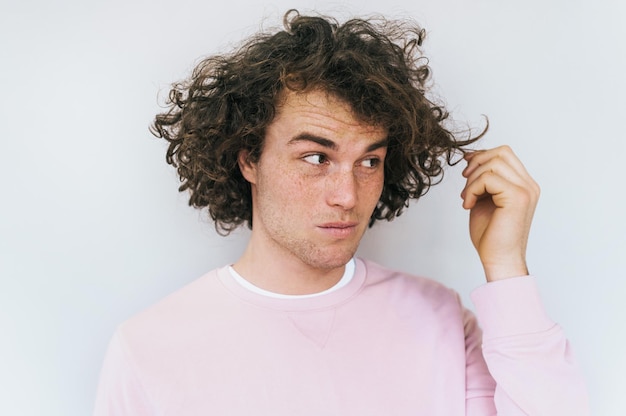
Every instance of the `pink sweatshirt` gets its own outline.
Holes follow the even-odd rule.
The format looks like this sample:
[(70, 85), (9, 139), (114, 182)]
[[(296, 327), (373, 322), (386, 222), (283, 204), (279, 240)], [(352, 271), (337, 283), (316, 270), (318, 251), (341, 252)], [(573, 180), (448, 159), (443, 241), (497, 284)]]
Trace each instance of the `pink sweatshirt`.
[(484, 285), (471, 294), (484, 331), (483, 337), (473, 314), (462, 307), (456, 293), (436, 282), (385, 269), (373, 263), (357, 259), (354, 277), (346, 286), (325, 295), (302, 299), (275, 299), (251, 292), (235, 281), (226, 268), (212, 271), (120, 326), (110, 344), (102, 371), (94, 415), (144, 416), (239, 415), (295, 416), (402, 415), (530, 415), (571, 416), (588, 414), (586, 391), (563, 331), (546, 316), (532, 277), (520, 277)]

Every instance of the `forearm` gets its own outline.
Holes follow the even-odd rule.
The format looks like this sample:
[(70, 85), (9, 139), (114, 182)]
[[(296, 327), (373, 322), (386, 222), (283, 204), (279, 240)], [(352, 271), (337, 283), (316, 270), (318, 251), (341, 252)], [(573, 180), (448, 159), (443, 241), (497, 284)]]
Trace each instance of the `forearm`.
[(482, 352), (488, 368), (496, 383), (493, 400), (498, 414), (507, 416), (519, 414), (536, 415), (589, 415), (586, 389), (579, 369), (575, 362), (570, 346), (562, 329), (547, 317), (538, 294), (534, 278), (526, 276), (487, 284), (476, 290), (472, 295), (479, 320), (483, 328)]

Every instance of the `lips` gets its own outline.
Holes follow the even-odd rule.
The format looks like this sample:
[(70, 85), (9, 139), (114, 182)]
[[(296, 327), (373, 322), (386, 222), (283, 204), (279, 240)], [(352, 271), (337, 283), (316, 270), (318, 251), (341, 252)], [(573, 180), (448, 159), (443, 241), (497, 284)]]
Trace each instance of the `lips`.
[(338, 238), (343, 238), (351, 236), (357, 231), (358, 222), (331, 222), (329, 223), (325, 223), (317, 226), (321, 231), (331, 236)]

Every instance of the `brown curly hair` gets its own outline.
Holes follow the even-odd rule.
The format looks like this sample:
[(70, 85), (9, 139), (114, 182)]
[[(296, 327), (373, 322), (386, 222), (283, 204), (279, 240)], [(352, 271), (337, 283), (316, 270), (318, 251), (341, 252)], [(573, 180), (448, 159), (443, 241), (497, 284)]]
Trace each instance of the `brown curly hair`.
[(420, 50), (425, 31), (411, 21), (390, 21), (383, 18), (351, 19), (342, 24), (328, 17), (302, 15), (291, 9), (284, 17), (284, 29), (274, 33), (261, 33), (252, 37), (233, 53), (208, 57), (199, 63), (188, 80), (173, 85), (168, 98), (169, 111), (157, 115), (151, 129), (153, 134), (168, 141), (167, 162), (176, 167), (182, 183), (178, 191), (190, 191), (189, 205), (199, 208), (207, 207), (218, 231), (226, 234), (245, 222), (252, 229), (252, 204), (250, 184), (242, 176), (237, 163), (238, 154), (243, 148), (249, 152), (251, 162), (257, 162), (262, 151), (265, 131), (274, 118), (281, 93), (285, 88), (302, 92), (321, 88), (350, 104), (356, 116), (366, 122), (385, 127), (388, 132), (388, 148), (385, 163), (383, 192), (370, 220), (370, 227), (377, 219), (391, 220), (402, 213), (411, 198), (417, 199), (442, 178), (444, 160), (448, 165), (455, 164), (454, 156), (466, 152), (462, 149), (482, 136), (486, 128), (476, 137), (459, 140), (443, 125), (449, 113), (425, 97), (430, 70)]

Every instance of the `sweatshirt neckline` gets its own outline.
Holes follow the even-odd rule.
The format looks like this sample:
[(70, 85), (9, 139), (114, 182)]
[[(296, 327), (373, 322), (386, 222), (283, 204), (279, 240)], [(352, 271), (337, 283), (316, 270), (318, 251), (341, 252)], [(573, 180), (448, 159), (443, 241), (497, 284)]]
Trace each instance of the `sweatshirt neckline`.
[(218, 278), (227, 291), (243, 301), (267, 308), (286, 311), (295, 311), (318, 310), (332, 307), (347, 301), (360, 291), (365, 281), (366, 273), (365, 263), (360, 258), (355, 258), (355, 265), (354, 274), (351, 280), (344, 286), (336, 290), (318, 296), (301, 298), (272, 298), (249, 290), (240, 285), (232, 276), (229, 271), (227, 265), (217, 270)]

